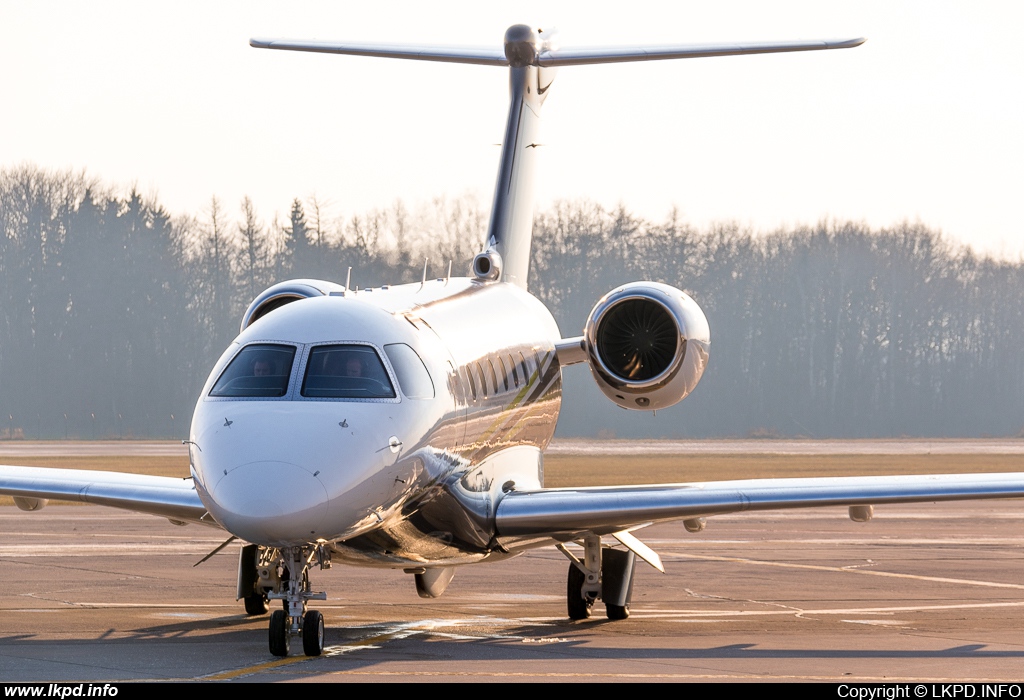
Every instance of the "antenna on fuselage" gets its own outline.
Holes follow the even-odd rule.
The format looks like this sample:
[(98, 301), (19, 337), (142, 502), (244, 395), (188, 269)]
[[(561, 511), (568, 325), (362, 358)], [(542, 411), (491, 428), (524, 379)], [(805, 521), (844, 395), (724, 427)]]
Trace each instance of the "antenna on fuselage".
[(447, 275), (445, 279), (445, 283), (446, 287), (449, 282), (451, 277), (452, 267), (452, 262), (453, 262), (450, 258), (448, 268)]
[(347, 272), (345, 285), (345, 289), (346, 293), (350, 290), (350, 284), (352, 268), (353, 267), (349, 266)]

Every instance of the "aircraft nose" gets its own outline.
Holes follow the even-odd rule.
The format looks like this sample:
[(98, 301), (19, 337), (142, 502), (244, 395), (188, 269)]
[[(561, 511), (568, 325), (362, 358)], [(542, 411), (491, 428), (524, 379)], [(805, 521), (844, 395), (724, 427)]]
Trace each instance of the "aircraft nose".
[(304, 543), (317, 538), (328, 511), (328, 493), (317, 475), (298, 465), (279, 461), (260, 461), (244, 464), (230, 470), (219, 480), (211, 494), (216, 505), (214, 515), (233, 534), (250, 542), (279, 546)]

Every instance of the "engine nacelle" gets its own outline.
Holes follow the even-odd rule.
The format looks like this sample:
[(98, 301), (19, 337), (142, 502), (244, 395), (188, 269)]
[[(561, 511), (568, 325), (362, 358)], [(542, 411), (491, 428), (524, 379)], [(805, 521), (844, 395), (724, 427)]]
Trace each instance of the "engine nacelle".
[(345, 293), (345, 286), (331, 282), (309, 279), (296, 279), (286, 281), (273, 285), (257, 296), (249, 306), (244, 315), (240, 327), (240, 331), (244, 331), (248, 326), (267, 314), (289, 303), (302, 299), (328, 295), (332, 293)]
[(710, 335), (707, 318), (697, 303), (681, 290), (657, 282), (635, 282), (616, 288), (598, 301), (587, 321), (584, 334), (589, 364), (597, 384), (608, 398), (623, 408), (638, 410), (656, 410), (674, 405), (687, 396), (699, 382), (709, 359)]

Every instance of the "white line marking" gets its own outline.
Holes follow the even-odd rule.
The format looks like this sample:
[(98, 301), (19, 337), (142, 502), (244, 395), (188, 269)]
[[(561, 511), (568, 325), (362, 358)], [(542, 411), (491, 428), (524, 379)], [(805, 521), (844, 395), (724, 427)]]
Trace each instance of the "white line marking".
[[(783, 609), (761, 610), (720, 610), (652, 609), (634, 608), (629, 618), (648, 619), (681, 617), (694, 618), (758, 617), (765, 616), (849, 615), (884, 614), (971, 609), (998, 608), (1024, 608), (1024, 601), (1008, 602), (902, 606), (855, 608), (802, 609), (791, 607)], [(759, 601), (749, 601), (754, 605)]]
[(676, 554), (675, 557), (691, 560), (716, 561), (761, 566), (842, 573), (847, 574), (907, 579), (972, 586), (1024, 590), (1024, 584), (1008, 583), (918, 575), (881, 571), (874, 569), (850, 569), (842, 567), (791, 563), (722, 556), (681, 554)]

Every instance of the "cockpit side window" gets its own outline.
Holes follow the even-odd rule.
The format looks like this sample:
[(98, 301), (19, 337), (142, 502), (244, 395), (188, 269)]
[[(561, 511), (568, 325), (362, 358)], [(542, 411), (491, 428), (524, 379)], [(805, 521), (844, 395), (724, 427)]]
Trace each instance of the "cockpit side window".
[(384, 345), (384, 350), (388, 357), (397, 376), (400, 387), (405, 396), (411, 399), (432, 399), (435, 395), (433, 383), (425, 366), (418, 354), (408, 345), (399, 343)]
[(264, 398), (283, 397), (287, 392), (289, 379), (296, 350), (293, 346), (281, 345), (260, 344), (246, 346), (230, 363), (210, 392), (210, 397), (260, 397)]
[(374, 348), (363, 345), (329, 345), (313, 347), (310, 352), (301, 392), (302, 396), (312, 398), (373, 399), (396, 398), (395, 390), (380, 358)]

